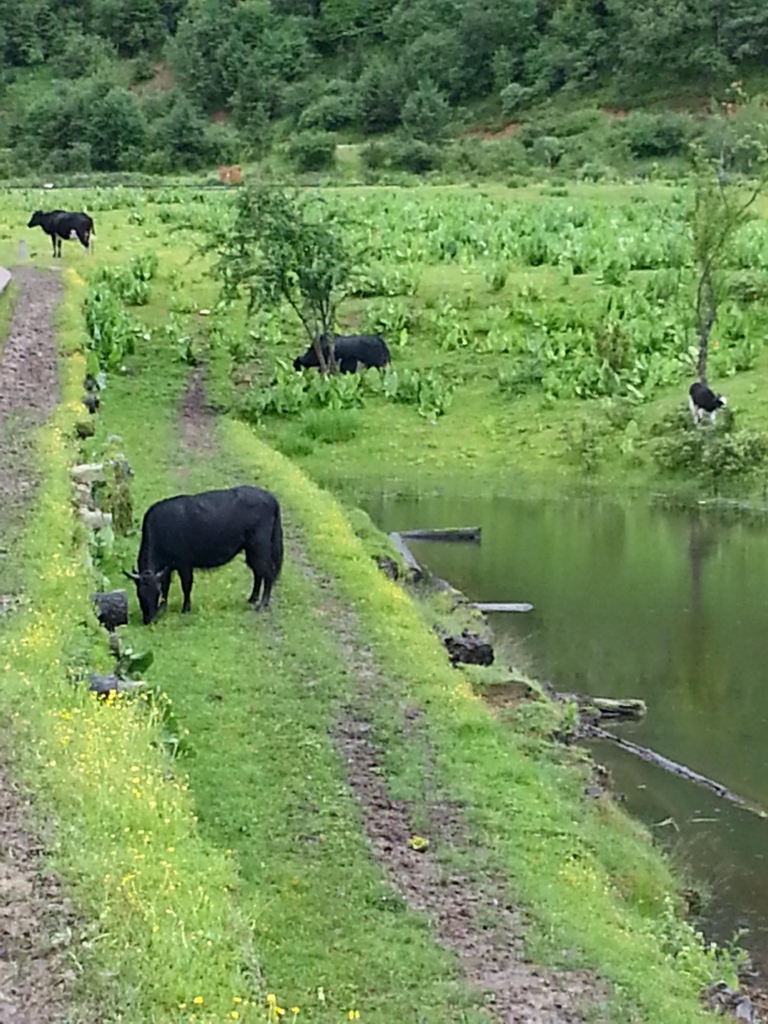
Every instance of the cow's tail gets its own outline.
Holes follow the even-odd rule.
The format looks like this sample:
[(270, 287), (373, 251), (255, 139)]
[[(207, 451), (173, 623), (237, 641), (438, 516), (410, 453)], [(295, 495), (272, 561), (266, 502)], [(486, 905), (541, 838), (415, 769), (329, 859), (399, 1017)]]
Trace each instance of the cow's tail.
[(272, 576), (273, 583), (278, 577), (282, 567), (284, 554), (283, 535), (280, 507), (277, 502), (273, 521), (270, 545)]

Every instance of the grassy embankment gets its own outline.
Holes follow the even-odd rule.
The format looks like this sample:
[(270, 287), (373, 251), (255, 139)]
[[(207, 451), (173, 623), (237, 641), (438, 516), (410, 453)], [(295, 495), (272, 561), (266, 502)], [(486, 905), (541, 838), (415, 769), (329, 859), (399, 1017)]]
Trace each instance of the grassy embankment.
[[(178, 591), (164, 620), (150, 631), (134, 625), (128, 632), (136, 646), (151, 645), (156, 659), (147, 677), (169, 694), (189, 752), (166, 779), (157, 718), (138, 716), (127, 701), (100, 705), (66, 683), (62, 666), (105, 659), (105, 642), (80, 628), (91, 583), (83, 573), (83, 547), (72, 550), (65, 464), (75, 456), (61, 431), (74, 416), (81, 363), (75, 356), (58, 424), (43, 434), (47, 484), (40, 515), (27, 536), (31, 607), (4, 636), (17, 727), (27, 739), (27, 769), (45, 806), (55, 806), (61, 824), (55, 864), (76, 886), (81, 906), (101, 925), (90, 963), (114, 970), (113, 999), (126, 1020), (255, 1018), (250, 1006), (231, 1002), (257, 993), (243, 972), (253, 944), (267, 984), (311, 1019), (331, 1022), (355, 1008), (372, 1020), (449, 1020), (474, 1001), (458, 979), (454, 959), (436, 945), (425, 920), (392, 897), (370, 855), (328, 728), (355, 690), (321, 588), (290, 560), (279, 586), (274, 612), (255, 621), (244, 602), (246, 582), (241, 564), (197, 580), (190, 620), (178, 616)], [(256, 480), (280, 494), (291, 529), (300, 531), (316, 573), (330, 576), (337, 599), (355, 606), (362, 642), (371, 645), (383, 682), (371, 715), (389, 753), (382, 770), (391, 792), (422, 804), (431, 788), (465, 805), (471, 835), (530, 916), (529, 950), (542, 961), (594, 966), (614, 984), (614, 1018), (679, 1022), (704, 1019), (695, 997), (711, 966), (690, 930), (672, 912), (674, 884), (648, 839), (607, 801), (587, 804), (583, 800), (584, 768), (536, 737), (514, 734), (494, 718), (445, 656), (403, 591), (381, 578), (330, 496), (318, 490), (290, 462), (259, 443), (247, 427), (227, 421), (218, 429), (218, 448), (194, 455), (183, 450), (175, 418), (187, 371), (158, 340), (131, 360), (136, 374), (109, 380), (99, 434), (120, 433), (134, 470), (137, 509), (170, 492)], [(430, 766), (424, 746), (405, 742), (401, 721), (403, 701), (421, 705), (434, 761)], [(73, 344), (81, 289), (70, 281), (66, 338)], [(168, 310), (157, 282), (147, 321), (160, 325)], [(125, 257), (137, 244), (124, 231), (111, 236)], [(184, 289), (198, 301), (205, 295), (192, 279)], [(102, 249), (111, 242), (109, 222), (102, 229)]]

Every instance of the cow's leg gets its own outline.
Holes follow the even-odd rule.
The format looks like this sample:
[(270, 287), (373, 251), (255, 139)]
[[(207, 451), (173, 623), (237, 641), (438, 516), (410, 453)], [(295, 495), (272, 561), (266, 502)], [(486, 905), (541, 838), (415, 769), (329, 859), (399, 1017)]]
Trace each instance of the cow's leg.
[(182, 614), (186, 614), (191, 611), (190, 598), (193, 582), (193, 571), (191, 567), (178, 568), (183, 594)]
[(167, 604), (167, 601), (171, 579), (172, 574), (172, 570), (168, 570), (163, 576), (161, 582), (161, 597), (160, 606), (164, 608)]
[(252, 590), (248, 600), (249, 603), (254, 604), (258, 601), (260, 589), (261, 589), (262, 578), (255, 570), (253, 573), (254, 580)]
[(246, 547), (246, 562), (253, 573), (253, 585), (251, 593), (248, 599), (249, 603), (255, 604), (258, 600), (262, 579), (262, 567), (259, 560), (257, 542), (248, 540)]
[(249, 602), (257, 604), (262, 583), (264, 587), (260, 602), (256, 606), (257, 611), (267, 606), (272, 583), (270, 574), (271, 556), (271, 523), (265, 522), (249, 532), (246, 538), (245, 554), (247, 563), (253, 572), (254, 582)]
[(264, 578), (264, 587), (261, 600), (256, 607), (257, 611), (266, 609), (269, 604), (273, 582), (272, 578), (269, 575)]

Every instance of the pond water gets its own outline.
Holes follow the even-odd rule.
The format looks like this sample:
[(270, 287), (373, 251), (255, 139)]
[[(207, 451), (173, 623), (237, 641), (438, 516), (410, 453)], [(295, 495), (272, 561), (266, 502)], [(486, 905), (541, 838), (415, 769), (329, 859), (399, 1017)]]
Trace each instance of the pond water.
[[(408, 541), (418, 561), (477, 601), (532, 602), (530, 614), (491, 614), (492, 629), (520, 654), (520, 666), (559, 689), (612, 697), (643, 697), (649, 711), (642, 722), (613, 726), (614, 731), (702, 773), (768, 810), (768, 526), (724, 521), (698, 510), (670, 510), (643, 503), (436, 496), (413, 498), (370, 496), (364, 505), (383, 530), (481, 525), (481, 545)], [(740, 942), (750, 950), (764, 978), (768, 973), (768, 822), (605, 742), (594, 746), (595, 757), (610, 767), (616, 790), (626, 796), (626, 808), (644, 821), (663, 844), (681, 856), (697, 878), (708, 883), (714, 896), (702, 922), (709, 937), (726, 942), (738, 928), (750, 929)]]

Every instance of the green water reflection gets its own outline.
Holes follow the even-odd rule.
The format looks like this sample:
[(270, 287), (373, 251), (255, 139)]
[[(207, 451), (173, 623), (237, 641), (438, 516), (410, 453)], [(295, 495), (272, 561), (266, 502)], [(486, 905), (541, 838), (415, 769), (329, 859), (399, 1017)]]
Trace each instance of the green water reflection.
[[(482, 525), (481, 546), (424, 542), (411, 544), (416, 558), (478, 601), (532, 601), (535, 610), (527, 615), (492, 615), (493, 630), (510, 638), (528, 656), (531, 671), (560, 690), (645, 698), (649, 713), (641, 723), (622, 726), (621, 733), (719, 781), (768, 810), (768, 526), (720, 522), (697, 511), (670, 511), (639, 502), (622, 504), (584, 500), (532, 501), (498, 498), (443, 497), (422, 498), (372, 496), (365, 504), (376, 523), (386, 530)], [(710, 936), (725, 941), (738, 926), (751, 929), (743, 942), (768, 974), (768, 823), (605, 743), (594, 751), (610, 768), (629, 809), (650, 825), (660, 840), (681, 850), (696, 875), (712, 884), (715, 897), (705, 923)]]

